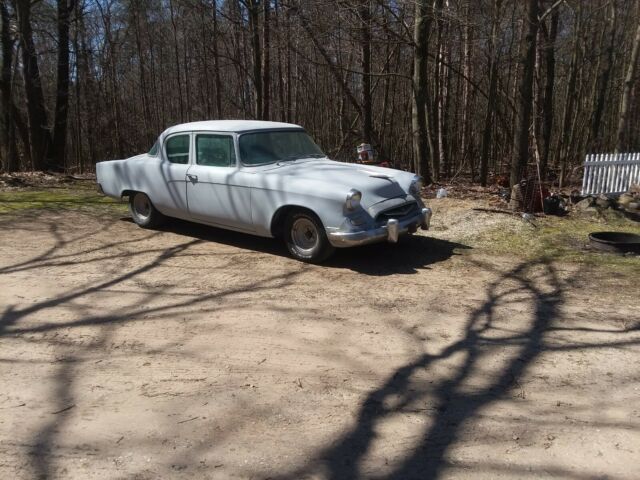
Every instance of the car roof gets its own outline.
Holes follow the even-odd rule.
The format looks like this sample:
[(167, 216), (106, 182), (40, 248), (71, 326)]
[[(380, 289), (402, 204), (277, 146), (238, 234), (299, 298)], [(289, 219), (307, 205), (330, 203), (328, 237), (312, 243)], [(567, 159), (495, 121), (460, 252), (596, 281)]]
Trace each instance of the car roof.
[(181, 124), (170, 127), (163, 132), (162, 137), (174, 133), (194, 131), (240, 132), (273, 129), (301, 129), (301, 126), (293, 124), (277, 122), (246, 120), (211, 120), (209, 121), (202, 121), (186, 123)]

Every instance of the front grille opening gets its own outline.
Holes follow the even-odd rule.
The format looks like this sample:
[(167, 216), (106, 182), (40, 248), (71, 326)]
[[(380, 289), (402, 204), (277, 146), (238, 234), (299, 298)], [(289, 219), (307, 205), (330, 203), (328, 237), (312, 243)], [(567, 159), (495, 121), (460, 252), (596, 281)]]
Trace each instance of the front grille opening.
[(407, 204), (406, 204), (386, 210), (380, 213), (376, 217), (376, 222), (384, 223), (393, 218), (395, 219), (402, 220), (406, 218), (414, 215), (419, 212), (419, 208), (416, 202), (412, 202)]

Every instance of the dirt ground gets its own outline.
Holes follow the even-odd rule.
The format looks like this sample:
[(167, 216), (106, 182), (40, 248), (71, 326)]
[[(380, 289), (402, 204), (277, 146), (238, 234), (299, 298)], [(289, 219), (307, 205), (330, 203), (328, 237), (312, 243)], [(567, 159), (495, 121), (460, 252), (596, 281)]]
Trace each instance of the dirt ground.
[(434, 200), (435, 229), (399, 243), (341, 251), (324, 266), (311, 266), (289, 259), (281, 243), (175, 221), (161, 231), (139, 230), (122, 212), (26, 209), (0, 217), (0, 478), (121, 479), (195, 478), (210, 479), (494, 479), (501, 478), (640, 479), (640, 266), (620, 271), (572, 262), (487, 253), (475, 245), (465, 218), (477, 218), (466, 205)]

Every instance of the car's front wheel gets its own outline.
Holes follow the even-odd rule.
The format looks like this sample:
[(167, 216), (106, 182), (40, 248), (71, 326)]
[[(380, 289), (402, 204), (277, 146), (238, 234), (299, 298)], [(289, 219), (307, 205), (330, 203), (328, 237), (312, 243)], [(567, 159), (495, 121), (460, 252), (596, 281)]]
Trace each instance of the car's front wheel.
[(334, 249), (329, 242), (321, 222), (317, 216), (311, 212), (301, 211), (294, 211), (287, 218), (285, 233), (285, 241), (288, 249), (292, 256), (300, 260), (311, 263), (319, 263), (326, 259), (333, 253)]
[(129, 196), (129, 209), (134, 222), (141, 227), (146, 228), (153, 228), (161, 225), (165, 217), (156, 209), (147, 195), (141, 192), (135, 192)]

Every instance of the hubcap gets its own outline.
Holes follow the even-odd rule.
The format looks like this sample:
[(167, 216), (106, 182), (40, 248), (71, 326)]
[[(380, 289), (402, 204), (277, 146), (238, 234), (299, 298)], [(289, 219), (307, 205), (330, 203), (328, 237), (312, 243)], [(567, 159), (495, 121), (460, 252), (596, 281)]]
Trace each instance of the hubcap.
[(150, 216), (151, 210), (151, 205), (149, 200), (147, 196), (142, 194), (137, 194), (134, 198), (134, 209), (137, 215), (141, 217), (146, 218)]
[(313, 222), (306, 218), (298, 218), (293, 224), (291, 233), (292, 241), (297, 248), (305, 253), (308, 253), (314, 249), (317, 245), (319, 240), (317, 228)]

